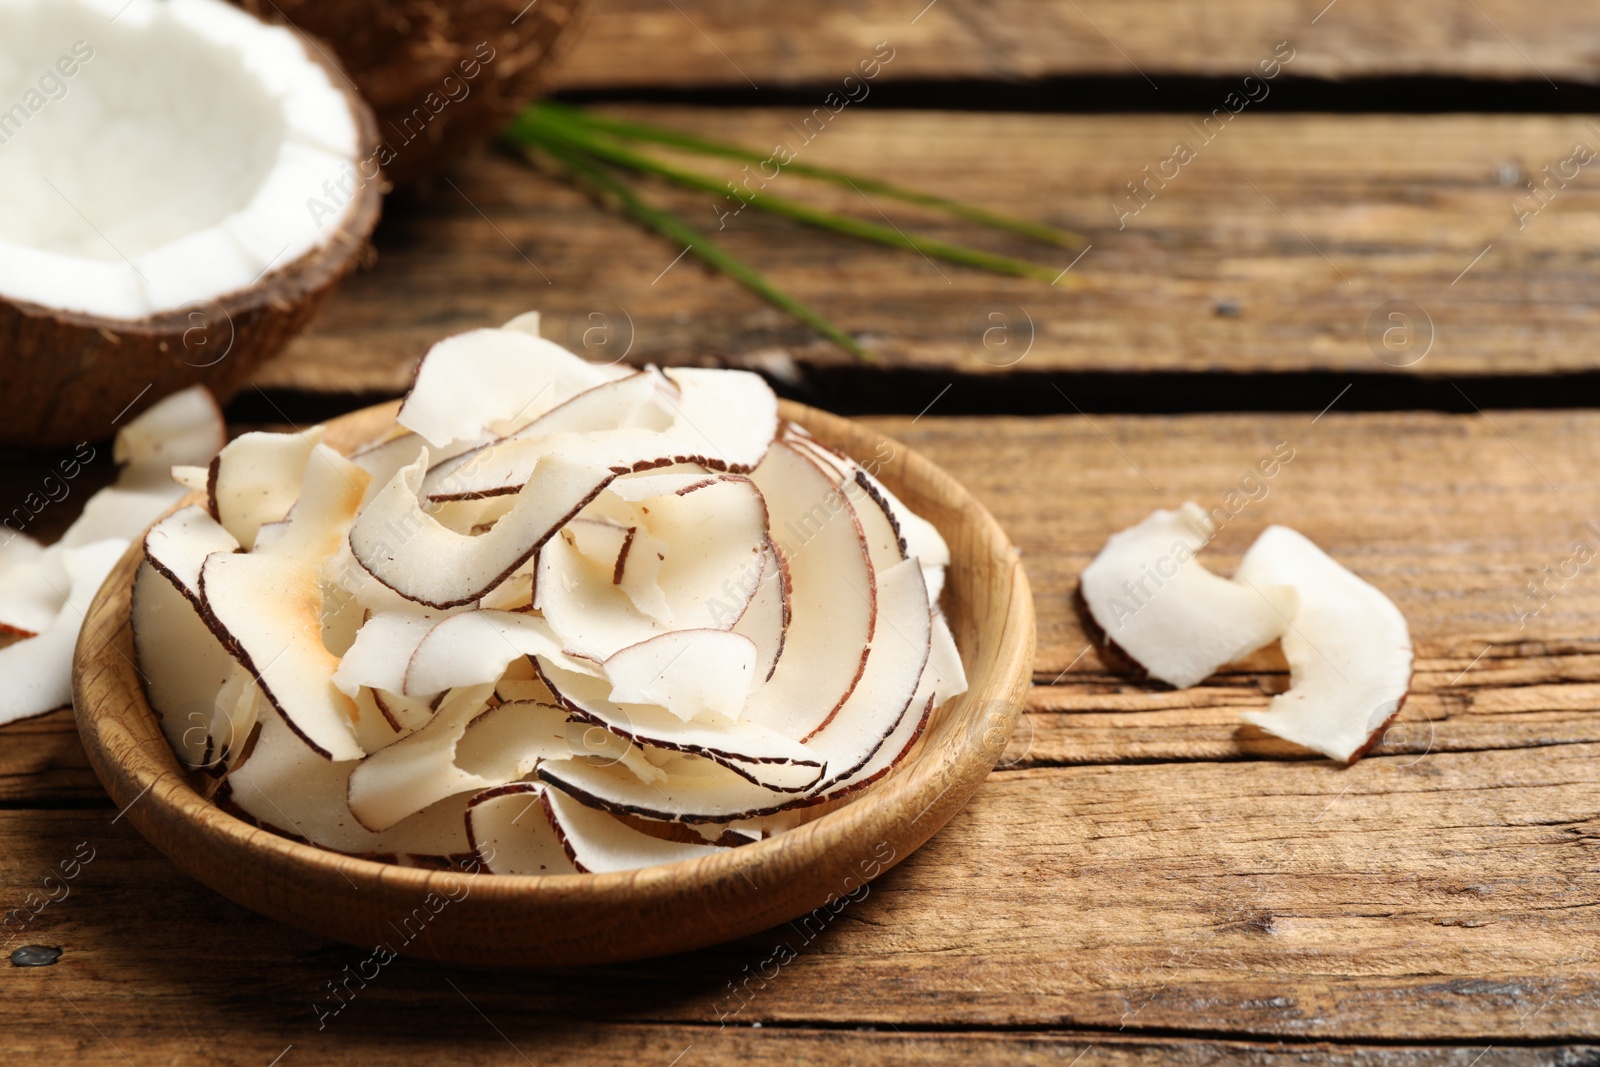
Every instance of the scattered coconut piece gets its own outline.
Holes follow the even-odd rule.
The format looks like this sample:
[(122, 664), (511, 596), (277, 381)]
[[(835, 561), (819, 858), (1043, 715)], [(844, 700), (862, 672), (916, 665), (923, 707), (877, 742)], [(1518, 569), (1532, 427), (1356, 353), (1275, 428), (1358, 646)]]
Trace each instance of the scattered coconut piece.
[(1081, 590), (1088, 609), (1107, 636), (1156, 678), (1180, 689), (1194, 685), (1219, 669), (1280, 637), (1294, 611), (1294, 592), (1283, 583), (1259, 583), (1249, 586), (1222, 578), (1207, 570), (1195, 557), (1210, 537), (1209, 519), (1198, 505), (1188, 501), (1175, 511), (1158, 510), (1136, 525), (1114, 535), (1081, 575)]
[(1343, 762), (1355, 761), (1378, 740), (1405, 700), (1412, 676), (1413, 654), (1407, 623), (1396, 605), (1380, 591), (1345, 568), (1301, 534), (1284, 526), (1268, 526), (1242, 559), (1236, 581), (1257, 590), (1289, 586), (1299, 598), (1281, 643), (1291, 671), (1291, 688), (1275, 697), (1267, 710), (1243, 712), (1243, 719), (1280, 737)]
[(33, 636), (47, 628), (65, 605), (69, 583), (62, 562), (62, 549), (56, 545), (46, 549), (31, 538), (18, 534), (0, 545), (0, 635)]
[(186, 493), (184, 488), (171, 480), (170, 471), (174, 464), (193, 465), (208, 462), (226, 440), (223, 417), (212, 395), (202, 387), (192, 387), (162, 399), (133, 420), (117, 434), (112, 452), (121, 467), (115, 484), (90, 496), (81, 515), (61, 538), (60, 544), (68, 548), (114, 537), (132, 541)]
[(71, 663), (81, 624), (95, 594), (127, 547), (126, 540), (114, 538), (64, 550), (59, 557), (68, 585), (61, 610), (40, 633), (0, 649), (0, 677), (6, 680), (0, 688), (0, 725), (52, 711), (71, 704)]

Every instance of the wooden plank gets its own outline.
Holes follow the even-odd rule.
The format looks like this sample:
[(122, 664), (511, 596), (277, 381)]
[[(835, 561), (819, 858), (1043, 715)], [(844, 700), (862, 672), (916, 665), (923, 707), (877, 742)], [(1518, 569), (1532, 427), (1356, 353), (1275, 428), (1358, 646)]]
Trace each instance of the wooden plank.
[[(974, 1064), (980, 1067), (1062, 1067), (1076, 1061), (1086, 1067), (1120, 1067), (1158, 1062), (1186, 1067), (1269, 1067), (1292, 1057), (1342, 1067), (1472, 1067), (1482, 1046), (1432, 1047), (1161, 1039), (1069, 1033), (958, 1033), (868, 1029), (853, 1031), (780, 1027), (729, 1030), (681, 1025), (531, 1025), (496, 1022), (506, 1036), (498, 1036), (458, 1001), (459, 1008), (430, 1015), (425, 1029), (397, 1013), (291, 1043), (285, 1037), (277, 1050), (304, 1062), (354, 1067), (372, 1063), (449, 1063), (454, 1067), (486, 1067), (519, 1062), (518, 1051), (540, 1065), (576, 1064), (611, 1067), (680, 1063), (687, 1067), (721, 1064), (784, 1067), (800, 1064), (871, 1064), (886, 1067), (923, 1067), (938, 1063)], [(78, 1015), (40, 1024), (6, 1040), (6, 1051), (44, 1063), (117, 1061), (119, 1051), (138, 1067), (188, 1061), (172, 1057), (191, 1055), (229, 1064), (267, 1063), (278, 1036), (264, 1023), (239, 1033), (231, 1019), (205, 1014), (220, 1030), (180, 1036), (151, 1027), (150, 1034), (120, 1035), (114, 1041), (96, 1036)], [(1495, 1067), (1537, 1067), (1554, 1062), (1582, 1063), (1600, 1051), (1595, 1044), (1494, 1048), (1492, 1056), (1475, 1062)]]
[(1405, 74), (1529, 80), (1595, 80), (1593, 10), (1575, 0), (1540, 5), (1537, 19), (1511, 0), (1480, 0), (1468, 6), (1442, 2), (1412, 3), (1402, 9), (1374, 0), (1235, 0), (1198, 6), (1151, 0), (1080, 0), (1072, 4), (1022, 0), (942, 0), (831, 0), (799, 6), (774, 1), (682, 0), (666, 7), (648, 0), (596, 0), (586, 30), (556, 76), (562, 88), (835, 84), (880, 41), (890, 41), (897, 54), (880, 76), (886, 79), (1012, 79), (1070, 75), (1149, 76), (1159, 85), (1161, 75), (1243, 76), (1286, 38), (1298, 48), (1294, 73), (1329, 78)]
[(331, 945), (244, 913), (178, 872), (109, 812), (0, 812), (3, 899), (21, 905), (68, 856), (93, 854), (63, 898), (22, 929), (26, 942), (63, 946), (64, 961), (48, 971), (10, 971), (13, 988), (38, 991), (9, 999), (11, 1019), (83, 1041), (168, 1038), (172, 1046), (201, 1050), (225, 1033), (248, 1034), (265, 1061), (289, 1043), (314, 1051), (320, 1030), (341, 1044), (377, 1030), (425, 1049), (467, 1031), (492, 1044), (478, 1011), (518, 1044), (541, 1047), (552, 1033), (598, 1042), (601, 1029), (633, 1023), (844, 1028), (1066, 1030), (1135, 1036), (1230, 1035), (1254, 1040), (1517, 1044), (1576, 1040), (1600, 1025), (1592, 865), (1600, 824), (1592, 789), (1600, 745), (1369, 759), (1346, 771), (1324, 763), (1139, 765), (999, 771), (949, 827), (832, 920), (793, 925), (701, 953), (622, 967), (510, 976), (394, 961), (339, 1007), (329, 990), (372, 951)]
[[(803, 228), (750, 210), (729, 219), (718, 241), (867, 343), (884, 368), (944, 377), (1138, 371), (1351, 372), (1433, 377), (1594, 371), (1598, 366), (1590, 252), (1600, 234), (1600, 196), (1587, 168), (1520, 225), (1511, 205), (1537, 206), (1523, 182), (1559, 169), (1578, 142), (1600, 149), (1600, 132), (1578, 117), (1240, 115), (1205, 143), (1198, 116), (1060, 116), (841, 111), (808, 146), (799, 134), (804, 110), (632, 109), (626, 113), (755, 146), (790, 144), (804, 161), (848, 168), (1080, 230), (1093, 247), (1060, 285), (1000, 277)], [(261, 387), (399, 393), (419, 356), (441, 336), (541, 308), (549, 336), (596, 354), (663, 363), (722, 361), (803, 380), (809, 370), (851, 374), (849, 357), (723, 277), (711, 275), (672, 247), (512, 159), (490, 154), (465, 163), (450, 183), (408, 202), (391, 201), (377, 239), (377, 266), (348, 280), (307, 334), (257, 376)], [(877, 219), (879, 209), (900, 228), (1068, 267), (1076, 255), (781, 175), (770, 192)], [(651, 195), (714, 234), (728, 205), (709, 195), (651, 187)], [(1127, 185), (1156, 173), (1181, 140), (1195, 157), (1151, 180), (1142, 209)], [(1410, 334), (1387, 317), (1393, 301), (1411, 301)], [(841, 391), (878, 380), (866, 373), (828, 380)], [(708, 172), (734, 179), (740, 168), (711, 162)]]

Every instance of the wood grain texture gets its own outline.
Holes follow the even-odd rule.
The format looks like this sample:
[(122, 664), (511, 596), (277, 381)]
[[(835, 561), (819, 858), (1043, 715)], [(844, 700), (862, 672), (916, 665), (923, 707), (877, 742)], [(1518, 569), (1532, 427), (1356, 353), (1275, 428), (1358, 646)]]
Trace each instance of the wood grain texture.
[[(1524, 183), (1559, 169), (1579, 141), (1600, 152), (1600, 132), (1581, 118), (1528, 116), (1343, 116), (1240, 113), (1207, 144), (1196, 131), (1201, 116), (1048, 116), (856, 111), (845, 109), (798, 154), (803, 162), (839, 166), (1080, 231), (1093, 246), (1059, 285), (1005, 278), (807, 229), (749, 209), (720, 227), (716, 197), (651, 186), (650, 194), (862, 340), (887, 370), (914, 369), (936, 376), (1021, 376), (1093, 371), (1360, 372), (1431, 377), (1596, 370), (1592, 250), (1600, 236), (1600, 193), (1588, 165), (1520, 225), (1511, 204), (1538, 205)], [(545, 312), (547, 335), (570, 346), (655, 363), (729, 362), (796, 379), (825, 369), (836, 392), (873, 378), (837, 349), (725, 278), (710, 274), (680, 251), (517, 161), (492, 153), (464, 161), (449, 185), (386, 209), (376, 266), (349, 280), (308, 333), (256, 376), (262, 387), (399, 394), (425, 348), (450, 333), (503, 321), (531, 307)], [(879, 210), (902, 229), (1067, 267), (1075, 255), (782, 174), (770, 191), (880, 221)], [(805, 109), (737, 110), (630, 108), (624, 113), (755, 146), (800, 145)], [(1139, 210), (1126, 185), (1158, 171), (1182, 140), (1196, 155)], [(1420, 306), (1391, 353), (1380, 344), (1393, 300)], [(734, 179), (740, 168), (711, 162), (707, 172)]]
[(1595, 80), (1593, 10), (1576, 0), (1540, 5), (1536, 12), (1511, 0), (1478, 0), (1472, 5), (1431, 1), (1398, 6), (1373, 0), (1236, 0), (1195, 6), (1154, 0), (1078, 0), (1073, 4), (1039, 0), (847, 0), (798, 5), (772, 0), (681, 0), (666, 6), (646, 0), (596, 0), (587, 30), (556, 75), (560, 87), (835, 84), (880, 40), (891, 41), (899, 53), (881, 77), (900, 79), (1008, 79), (1091, 74), (1140, 78), (1141, 70), (1159, 84), (1161, 74), (1244, 75), (1281, 40), (1292, 40), (1301, 52), (1295, 72), (1329, 78), (1413, 74), (1525, 80)]
[[(42, 972), (8, 970), (12, 990), (38, 989), (8, 1009), (35, 1023), (65, 1027), (67, 1012), (41, 983), (48, 978), (111, 1039), (169, 1034), (168, 1049), (231, 1034), (300, 1045), (314, 1056), (318, 1040), (348, 1048), (380, 1033), (438, 1050), (466, 1032), (494, 1041), (478, 1010), (521, 1045), (633, 1022), (731, 1026), (1078, 1031), (1139, 1036), (1230, 1034), (1262, 1041), (1384, 1041), (1502, 1044), (1582, 1040), (1600, 1025), (1600, 970), (1594, 958), (1595, 745), (1509, 752), (1434, 754), (1419, 764), (1378, 756), (1344, 773), (1327, 764), (1140, 765), (998, 772), (950, 827), (822, 928), (785, 926), (694, 954), (626, 966), (503, 975), (396, 960), (360, 986), (320, 1032), (318, 1018), (340, 1006), (330, 993), (371, 951), (333, 945), (244, 912), (167, 865), (111, 811), (0, 814), (7, 898), (20, 904), (81, 841), (97, 851), (62, 902), (46, 907), (25, 931), (26, 942), (64, 946), (64, 964)], [(79, 1020), (68, 1032), (92, 1045), (95, 1034)], [(176, 1015), (152, 1017), (152, 995)]]
[[(141, 840), (114, 809), (0, 812), (0, 900), (16, 907), (81, 840), (101, 849), (65, 899), (37, 917), (26, 941), (67, 948), (55, 969), (12, 970), (6, 1045), (95, 1062), (114, 1057), (101, 1033), (141, 1065), (215, 1056), (225, 1063), (264, 1065), (288, 1045), (307, 1062), (362, 1062), (377, 1050), (422, 1061), (521, 1062), (484, 1017), (536, 1062), (671, 1064), (748, 1062), (1007, 1063), (1094, 1063), (1529, 1064), (1590, 1062), (1600, 1024), (1600, 921), (1594, 905), (1600, 759), (1600, 588), (1587, 568), (1519, 630), (1511, 606), (1522, 583), (1565, 558), (1600, 510), (1592, 476), (1600, 448), (1600, 413), (1495, 413), (1490, 416), (1340, 414), (1323, 415), (986, 419), (869, 420), (957, 475), (1020, 545), (1037, 595), (1040, 643), (1028, 713), (1000, 769), (945, 831), (809, 940), (783, 927), (724, 946), (652, 963), (505, 977), (397, 960), (320, 1030), (314, 1005), (367, 955), (254, 917), (181, 873)], [(1207, 556), (1225, 574), (1267, 521), (1292, 523), (1399, 602), (1419, 649), (1417, 692), (1385, 745), (1349, 771), (1239, 728), (1236, 712), (1283, 686), (1282, 662), (1265, 653), (1184, 694), (1142, 683), (1092, 649), (1072, 607), (1077, 572), (1111, 531), (1186, 497), (1219, 506), (1249, 466), (1286, 439), (1296, 455), (1222, 531)], [(771, 980), (751, 979), (787, 938), (798, 955)]]

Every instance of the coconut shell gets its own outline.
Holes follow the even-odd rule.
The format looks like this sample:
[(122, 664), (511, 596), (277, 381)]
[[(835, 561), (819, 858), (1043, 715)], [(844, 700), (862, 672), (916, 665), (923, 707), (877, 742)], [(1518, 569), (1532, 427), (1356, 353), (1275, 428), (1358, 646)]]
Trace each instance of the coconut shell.
[[(173, 392), (202, 383), (224, 404), (247, 383), (255, 369), (297, 336), (339, 280), (371, 253), (368, 239), (379, 218), (382, 190), (379, 182), (360, 183), (339, 230), (328, 243), (267, 274), (250, 287), (140, 320), (113, 319), (0, 298), (0, 374), (10, 409), (0, 424), (0, 446), (55, 447), (109, 437), (129, 418)], [(349, 85), (349, 77), (313, 42), (307, 41), (310, 55), (330, 69), (332, 84), (343, 87), (357, 125), (361, 160), (375, 152), (379, 138), (373, 111)]]
[(379, 158), (388, 179), (397, 187), (415, 184), (442, 169), (468, 148), (489, 140), (544, 89), (558, 39), (567, 39), (582, 0), (388, 0), (233, 0), (265, 20), (283, 22), (330, 43), (359, 90), (376, 112), (383, 151)]

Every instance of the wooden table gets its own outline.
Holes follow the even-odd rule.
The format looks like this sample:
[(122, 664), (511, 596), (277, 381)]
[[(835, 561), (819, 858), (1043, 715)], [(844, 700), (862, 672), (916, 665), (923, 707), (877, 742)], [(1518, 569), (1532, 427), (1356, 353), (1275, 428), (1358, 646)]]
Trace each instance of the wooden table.
[[(1586, 168), (1519, 225), (1513, 199), (1600, 131), (1567, 102), (1591, 100), (1600, 33), (1590, 4), (1425, 0), (1396, 9), (1377, 0), (1244, 0), (1180, 7), (1154, 0), (760, 2), (604, 0), (563, 71), (567, 89), (636, 101), (608, 107), (758, 145), (779, 137), (882, 39), (896, 50), (877, 88), (894, 103), (970, 98), (995, 112), (846, 108), (804, 156), (1079, 229), (1094, 246), (1060, 286), (1002, 279), (823, 236), (747, 212), (719, 236), (729, 248), (863, 338), (879, 364), (860, 368), (783, 316), (560, 184), (492, 151), (466, 161), (433, 190), (391, 202), (375, 260), (232, 409), (238, 420), (301, 423), (404, 388), (415, 360), (438, 337), (537, 307), (559, 340), (601, 321), (632, 359), (755, 366), (802, 399), (869, 417), (968, 483), (1021, 546), (1037, 598), (1040, 649), (1028, 712), (1002, 764), (962, 815), (813, 939), (787, 927), (686, 957), (592, 970), (497, 975), (395, 961), (321, 1028), (312, 1006), (367, 953), (283, 928), (237, 908), (179, 873), (120, 820), (88, 770), (66, 712), (0, 730), (0, 904), (20, 906), (69, 860), (94, 857), (11, 942), (62, 947), (54, 967), (6, 968), (0, 1029), (5, 1062), (312, 1064), (1083, 1063), (1539, 1064), (1600, 1058), (1600, 582), (1591, 563), (1538, 604), (1522, 592), (1584, 545), (1600, 551), (1600, 351), (1593, 251), (1600, 242), (1600, 180)], [(1090, 641), (1074, 606), (1077, 574), (1110, 533), (1161, 505), (1225, 503), (1247, 469), (1285, 441), (1295, 458), (1221, 530), (1210, 561), (1225, 573), (1265, 523), (1290, 523), (1392, 596), (1411, 622), (1418, 657), (1414, 695), (1379, 749), (1350, 770), (1316, 760), (1239, 722), (1288, 681), (1281, 658), (1265, 652), (1186, 693), (1138, 682)], [(1295, 51), (1277, 86), (1287, 98), (1355, 101), (1355, 114), (1245, 108), (1133, 217), (1123, 186), (1156, 165), (1283, 40)], [(784, 179), (787, 194), (1017, 254), (1040, 250), (929, 216)], [(1508, 99), (1528, 114), (1397, 114), (1421, 91)], [(713, 227), (709, 198), (652, 189), (652, 195)], [(1415, 332), (1387, 350), (1380, 336), (1402, 300)], [(1005, 312), (1014, 348), (982, 345), (993, 310)], [(8, 493), (26, 492), (33, 460), (6, 464)], [(781, 971), (764, 965), (782, 941), (798, 953)], [(1077, 113), (1015, 113), (1044, 100)]]

